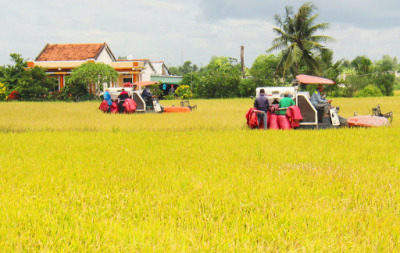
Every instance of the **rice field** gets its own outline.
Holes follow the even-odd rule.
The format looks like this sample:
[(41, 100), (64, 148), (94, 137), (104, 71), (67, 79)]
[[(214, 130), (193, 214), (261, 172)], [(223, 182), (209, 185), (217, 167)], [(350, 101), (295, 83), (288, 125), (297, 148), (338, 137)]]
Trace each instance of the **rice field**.
[[(394, 252), (400, 251), (400, 174), (400, 122), (400, 100), (398, 92), (393, 98), (335, 98), (333, 104), (341, 107), (341, 116), (371, 114), (371, 108), (379, 104), (383, 112), (394, 111), (393, 125), (387, 128), (363, 129), (268, 131), (249, 130), (246, 125), (245, 113), (252, 105), (252, 99), (194, 100), (190, 104), (197, 104), (198, 109), (189, 114), (152, 114), (114, 115), (104, 114), (98, 109), (99, 103), (0, 103), (0, 249), (5, 252)], [(179, 101), (162, 101), (163, 105), (179, 105)]]

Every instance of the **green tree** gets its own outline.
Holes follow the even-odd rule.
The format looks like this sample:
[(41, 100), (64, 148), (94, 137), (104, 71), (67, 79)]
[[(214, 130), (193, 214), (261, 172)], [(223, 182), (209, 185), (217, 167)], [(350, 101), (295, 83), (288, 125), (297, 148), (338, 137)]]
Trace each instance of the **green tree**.
[(26, 60), (22, 58), (20, 54), (15, 53), (11, 53), (13, 54), (10, 54), (11, 60), (15, 64), (13, 65), (9, 65), (0, 67), (0, 82), (4, 83), (6, 86), (8, 91), (10, 91), (14, 90), (18, 83), (18, 80), (22, 77), (24, 70), (27, 66), (27, 64)]
[(191, 61), (186, 61), (183, 65), (181, 69), (182, 75), (184, 75), (192, 72), (196, 72), (198, 69), (197, 65), (196, 64), (192, 65)]
[(386, 96), (392, 96), (394, 95), (394, 91), (395, 79), (396, 81), (395, 75), (386, 73), (381, 73), (383, 74), (378, 74), (376, 78), (376, 83), (377, 87), (381, 90), (382, 94)]
[(252, 78), (258, 87), (267, 86), (273, 86), (277, 85), (276, 77), (275, 75), (275, 71), (279, 62), (279, 58), (276, 56), (272, 54), (266, 55), (268, 54), (262, 54), (257, 57), (253, 63), (252, 67), (249, 69), (249, 73)]
[(198, 84), (195, 91), (198, 96), (205, 98), (220, 98), (235, 97), (239, 95), (239, 86), (242, 74), (239, 65), (235, 65), (232, 60), (227, 57), (219, 57), (213, 56), (210, 62), (202, 73)]
[(345, 68), (350, 68), (351, 66), (351, 64), (349, 60), (348, 59), (344, 59), (342, 67), (343, 66)]
[(172, 66), (173, 67), (169, 67), (169, 71), (171, 75), (181, 76), (182, 74), (182, 72), (178, 69), (180, 68), (176, 67)]
[(372, 73), (374, 69), (374, 65), (372, 61), (368, 58), (365, 56), (358, 56), (351, 62), (351, 66), (354, 67), (358, 75), (363, 75)]
[(15, 88), (20, 94), (22, 100), (29, 100), (36, 99), (43, 96), (48, 94), (49, 89), (50, 89), (56, 85), (57, 81), (54, 77), (49, 77), (46, 73), (46, 69), (41, 67), (36, 66), (22, 72), (21, 76), (18, 80), (18, 82)]
[(196, 72), (200, 71), (199, 70), (198, 66), (195, 64), (193, 64), (193, 66), (191, 61), (186, 61), (182, 66), (174, 67), (170, 67), (169, 70), (172, 75), (184, 76), (185, 75), (189, 73)]
[(73, 70), (71, 75), (67, 79), (67, 84), (75, 86), (76, 90), (80, 90), (85, 89), (88, 91), (92, 91), (92, 93), (97, 93), (103, 90), (103, 84), (108, 84), (116, 81), (119, 75), (117, 71), (116, 71), (110, 66), (106, 64), (102, 63), (93, 63), (89, 62), (81, 65)]
[[(183, 76), (182, 80), (179, 83), (179, 85), (186, 85), (190, 87), (191, 91), (196, 91), (200, 80), (200, 74), (196, 72), (192, 72)], [(196, 95), (195, 93), (194, 95)]]
[(388, 55), (384, 55), (382, 58), (382, 60), (380, 60), (375, 63), (375, 67), (376, 71), (382, 73), (382, 72), (393, 71), (397, 71), (398, 69), (397, 57), (392, 58)]
[(284, 18), (277, 14), (275, 16), (275, 20), (279, 28), (273, 28), (273, 31), (279, 36), (273, 40), (273, 46), (266, 51), (271, 52), (275, 50), (282, 50), (282, 57), (277, 67), (277, 72), (285, 75), (286, 71), (290, 70), (295, 77), (304, 66), (308, 70), (308, 74), (320, 74), (321, 70), (313, 53), (321, 53), (325, 46), (319, 43), (334, 41), (334, 39), (328, 36), (315, 34), (319, 31), (329, 29), (329, 24), (325, 23), (315, 24), (318, 14), (313, 15), (313, 11), (316, 9), (315, 5), (309, 2), (302, 5), (296, 14), (293, 13), (293, 9), (290, 5), (285, 7), (286, 12)]

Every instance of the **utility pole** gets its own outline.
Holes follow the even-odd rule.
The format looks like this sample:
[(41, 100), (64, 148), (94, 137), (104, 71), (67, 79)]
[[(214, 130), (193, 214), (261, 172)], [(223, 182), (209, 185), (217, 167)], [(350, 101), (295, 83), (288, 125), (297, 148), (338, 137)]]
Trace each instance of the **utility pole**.
[(245, 72), (244, 57), (244, 47), (242, 44), (241, 49), (241, 57), (240, 55), (241, 59), (241, 64), (242, 74), (242, 78), (245, 78)]

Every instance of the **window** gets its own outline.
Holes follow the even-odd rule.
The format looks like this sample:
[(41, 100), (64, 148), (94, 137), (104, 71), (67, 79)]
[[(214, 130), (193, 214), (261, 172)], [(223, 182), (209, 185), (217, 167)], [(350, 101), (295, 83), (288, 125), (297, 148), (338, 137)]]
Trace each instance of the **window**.
[(123, 83), (129, 83), (127, 82), (132, 83), (133, 83), (132, 77), (128, 77), (130, 78), (123, 78)]

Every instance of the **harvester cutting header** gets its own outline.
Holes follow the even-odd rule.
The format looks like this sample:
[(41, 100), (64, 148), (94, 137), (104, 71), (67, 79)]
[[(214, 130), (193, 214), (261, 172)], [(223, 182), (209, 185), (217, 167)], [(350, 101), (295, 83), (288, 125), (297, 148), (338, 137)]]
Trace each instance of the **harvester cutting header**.
[[(331, 106), (332, 100), (327, 100), (322, 94), (325, 85), (337, 84), (334, 81), (324, 78), (306, 75), (298, 75), (292, 87), (260, 87), (256, 89), (256, 99), (253, 107), (246, 113), (247, 123), (251, 128), (288, 129), (294, 128), (315, 129), (336, 128), (354, 126), (372, 127), (389, 126), (393, 116), (391, 112), (385, 114), (381, 114), (379, 106), (373, 109), (373, 115), (355, 116), (347, 119), (338, 115), (339, 107)], [(300, 84), (318, 84), (317, 89), (310, 97), (309, 91), (299, 91), (298, 89)]]
[(158, 83), (156, 82), (136, 82), (134, 83), (125, 83), (123, 87), (107, 88), (103, 95), (104, 99), (99, 108), (101, 110), (105, 112), (114, 113), (152, 113), (175, 112), (173, 113), (182, 112), (190, 112), (194, 106), (190, 106), (188, 102), (181, 102), (181, 106), (173, 106), (165, 107), (160, 104), (156, 96), (152, 95), (148, 86), (153, 85)]

